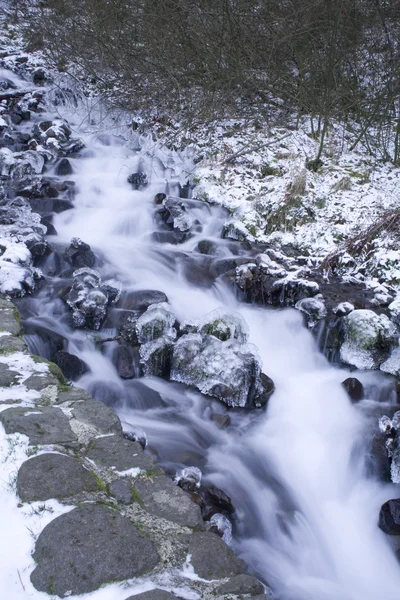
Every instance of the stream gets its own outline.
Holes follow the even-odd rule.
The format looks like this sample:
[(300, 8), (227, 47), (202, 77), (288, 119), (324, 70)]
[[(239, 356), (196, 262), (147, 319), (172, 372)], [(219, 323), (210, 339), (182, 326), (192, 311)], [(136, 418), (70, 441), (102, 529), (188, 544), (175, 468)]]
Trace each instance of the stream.
[[(222, 280), (212, 275), (210, 257), (198, 253), (199, 240), (214, 242), (218, 257), (228, 259), (246, 252), (240, 245), (220, 238), (226, 214), (221, 208), (191, 199), (183, 199), (199, 230), (182, 244), (171, 243), (156, 218), (155, 194), (178, 196), (194, 166), (191, 156), (166, 150), (149, 140), (143, 140), (138, 151), (116, 134), (78, 132), (86, 147), (71, 161), (76, 191), (73, 209), (57, 214), (52, 221), (58, 235), (49, 236), (50, 246), (61, 254), (76, 236), (90, 246), (97, 259), (95, 268), (105, 280), (112, 278), (121, 283), (124, 294), (138, 290), (158, 290), (166, 294), (179, 322), (191, 323), (217, 308), (238, 315), (248, 324), (249, 341), (257, 347), (265, 371), (277, 387), (265, 410), (231, 410), (183, 385), (152, 377), (120, 378), (113, 360), (118, 343), (114, 340), (100, 344), (91, 331), (71, 328), (70, 312), (58, 294), (69, 282), (58, 275), (54, 253), (45, 258), (40, 266), (47, 277), (39, 292), (18, 302), (27, 331), (26, 340), (31, 351), (49, 358), (52, 352), (47, 341), (33, 331), (39, 326), (68, 340), (64, 350), (81, 358), (90, 368), (76, 383), (116, 410), (126, 430), (138, 427), (147, 432), (148, 449), (171, 476), (183, 466), (197, 466), (203, 471), (203, 482), (216, 484), (230, 496), (235, 509), (232, 547), (273, 591), (278, 600), (398, 600), (400, 587), (400, 571), (395, 552), (376, 524), (382, 503), (397, 495), (393, 485), (380, 482), (369, 470), (366, 459), (371, 438), (371, 417), (360, 405), (374, 405), (377, 392), (385, 385), (384, 378), (369, 372), (356, 376), (370, 384), (371, 398), (353, 406), (341, 385), (348, 372), (328, 363), (298, 311), (291, 309), (271, 309), (242, 303)], [(122, 308), (113, 309), (99, 333), (103, 339), (116, 336), (116, 317)], [(135, 172), (146, 172), (150, 184), (142, 190), (133, 190), (126, 177)], [(230, 415), (230, 425), (221, 430), (212, 415)], [(67, 116), (73, 129), (78, 127), (77, 115)]]

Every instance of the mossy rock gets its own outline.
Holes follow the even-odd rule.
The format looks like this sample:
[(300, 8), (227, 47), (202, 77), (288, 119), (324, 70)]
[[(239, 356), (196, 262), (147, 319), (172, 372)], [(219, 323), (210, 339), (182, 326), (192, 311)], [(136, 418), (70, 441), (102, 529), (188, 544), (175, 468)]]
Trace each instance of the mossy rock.
[(65, 391), (69, 389), (67, 382), (60, 368), (54, 363), (44, 358), (37, 355), (33, 355), (31, 356), (35, 363), (39, 364), (43, 364), (43, 363), (47, 365), (51, 374), (58, 380), (61, 391)]

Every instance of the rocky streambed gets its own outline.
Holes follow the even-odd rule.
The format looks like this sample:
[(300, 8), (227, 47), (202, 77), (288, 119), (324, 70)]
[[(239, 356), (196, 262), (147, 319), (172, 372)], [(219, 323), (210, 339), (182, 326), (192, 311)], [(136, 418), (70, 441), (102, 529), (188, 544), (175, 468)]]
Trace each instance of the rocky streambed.
[[(4, 55), (1, 74), (0, 153), (1, 193), (0, 220), (0, 346), (1, 422), (9, 440), (24, 440), (28, 459), (19, 463), (14, 486), (22, 505), (55, 499), (69, 509), (50, 521), (35, 540), (30, 581), (36, 590), (61, 597), (92, 592), (111, 582), (124, 582), (117, 598), (180, 598), (269, 598), (271, 585), (278, 598), (318, 598), (318, 587), (305, 583), (315, 568), (329, 590), (327, 598), (376, 598), (374, 576), (387, 570), (386, 598), (394, 598), (398, 566), (384, 536), (367, 526), (374, 511), (382, 530), (398, 539), (397, 491), (400, 452), (397, 381), (400, 371), (398, 299), (392, 287), (365, 291), (358, 282), (327, 279), (317, 264), (291, 247), (283, 249), (247, 243), (222, 209), (194, 197), (190, 181), (197, 156), (177, 153), (137, 138), (135, 149), (122, 138), (92, 130), (79, 136), (76, 120), (64, 103), (74, 92), (55, 93), (51, 73), (16, 56)], [(370, 578), (354, 576), (350, 584), (343, 573), (341, 543), (358, 543), (366, 531), (344, 534), (337, 545), (323, 538), (319, 520), (332, 519), (328, 533), (351, 523), (355, 514), (369, 533), (364, 545), (380, 554)], [(329, 506), (341, 506), (344, 475), (361, 486), (371, 504), (360, 517), (359, 501), (348, 483), (349, 501), (332, 516)], [(318, 488), (327, 475), (326, 498)], [(340, 447), (337, 460), (328, 464), (335, 448)], [(311, 562), (298, 559), (305, 547)], [(311, 541), (305, 520), (317, 537)], [(20, 313), (20, 322), (9, 299), (13, 300)], [(337, 366), (330, 369), (323, 355)], [(331, 567), (319, 563), (321, 554)]]

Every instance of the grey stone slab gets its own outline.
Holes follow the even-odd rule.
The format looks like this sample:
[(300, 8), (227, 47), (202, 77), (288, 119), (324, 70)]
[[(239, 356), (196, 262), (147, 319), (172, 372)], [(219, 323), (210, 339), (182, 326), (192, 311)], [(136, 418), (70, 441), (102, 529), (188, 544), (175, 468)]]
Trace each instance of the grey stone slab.
[(122, 434), (122, 426), (119, 418), (116, 413), (102, 402), (92, 399), (91, 399), (75, 404), (72, 413), (77, 420), (81, 422), (94, 427), (102, 434), (113, 433)]
[(154, 589), (134, 596), (130, 596), (127, 600), (177, 600), (178, 597), (173, 593), (158, 589)]
[(5, 331), (9, 332), (14, 335), (18, 335), (20, 333), (21, 329), (19, 321), (16, 317), (16, 310), (10, 302), (11, 307), (5, 308), (0, 308), (0, 331)]
[(95, 491), (99, 489), (98, 482), (94, 474), (85, 468), (76, 460), (68, 456), (52, 453), (47, 453), (32, 458), (24, 462), (21, 466), (18, 473), (17, 484), (18, 493), (21, 499), (28, 502), (41, 500), (43, 501), (52, 498), (61, 498), (71, 496), (83, 491)]
[(156, 516), (164, 518), (180, 525), (194, 528), (203, 526), (201, 515), (200, 507), (191, 500), (190, 496), (177, 486), (166, 476), (155, 477), (151, 480), (145, 479), (138, 479), (135, 483), (135, 488), (139, 494), (141, 499), (143, 508), (148, 512)]
[(236, 595), (243, 594), (249, 594), (252, 596), (259, 595), (263, 595), (264, 591), (264, 587), (255, 577), (245, 574), (241, 574), (232, 578), (227, 582), (223, 584), (216, 588), (216, 593), (221, 595), (228, 594), (232, 594)]
[(26, 352), (27, 348), (22, 338), (11, 335), (7, 336), (0, 336), (0, 352), (6, 354), (11, 353), (22, 352)]
[(134, 487), (133, 482), (129, 477), (124, 477), (111, 482), (110, 487), (110, 494), (121, 504), (131, 504), (134, 500), (133, 491)]
[(10, 369), (8, 365), (4, 363), (0, 363), (0, 387), (9, 387), (18, 383), (20, 383), (18, 379), (20, 375), (17, 371)]
[(76, 436), (71, 430), (68, 419), (60, 409), (52, 407), (19, 408), (10, 408), (0, 413), (0, 420), (4, 426), (6, 433), (9, 434), (18, 432), (27, 435), (32, 445), (51, 444), (75, 445), (77, 440)]
[(96, 438), (90, 442), (87, 452), (87, 457), (102, 466), (109, 467), (115, 467), (116, 470), (123, 471), (133, 468), (138, 468), (156, 473), (163, 473), (161, 469), (149, 455), (145, 454), (140, 444), (126, 439), (118, 435), (109, 436)]
[(34, 373), (28, 378), (24, 381), (24, 385), (31, 390), (40, 391), (47, 387), (51, 385), (59, 386), (59, 382), (56, 377), (55, 377), (49, 373), (45, 373), (41, 374)]
[(129, 520), (110, 508), (94, 504), (87, 504), (79, 507), (55, 519), (44, 528), (37, 541), (33, 556), (37, 565), (31, 576), (32, 583), (37, 590), (62, 597), (68, 594), (81, 594), (93, 591), (106, 583), (123, 580), (139, 576), (152, 571), (159, 561), (159, 557), (152, 542), (142, 534)]
[(81, 388), (74, 386), (67, 390), (68, 391), (63, 391), (59, 393), (58, 404), (66, 402), (70, 402), (87, 401), (93, 399), (89, 392)]
[(193, 533), (189, 546), (188, 552), (191, 556), (191, 563), (196, 574), (202, 578), (210, 580), (215, 579), (221, 579), (227, 577), (232, 577), (241, 573), (245, 570), (245, 565), (232, 551), (223, 541), (219, 536), (210, 532)]

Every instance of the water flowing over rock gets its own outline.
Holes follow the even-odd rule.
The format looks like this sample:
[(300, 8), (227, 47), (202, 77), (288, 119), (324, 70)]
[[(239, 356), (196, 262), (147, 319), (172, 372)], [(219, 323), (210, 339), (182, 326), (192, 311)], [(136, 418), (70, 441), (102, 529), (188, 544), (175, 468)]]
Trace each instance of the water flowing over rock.
[(344, 318), (345, 326), (345, 341), (342, 346), (340, 353), (342, 361), (355, 366), (360, 369), (376, 369), (384, 362), (391, 350), (397, 342), (398, 334), (395, 325), (390, 321), (386, 315), (378, 315), (371, 310), (359, 309), (351, 312)]

